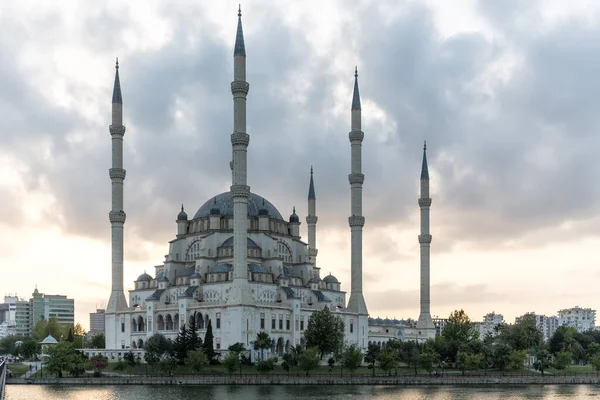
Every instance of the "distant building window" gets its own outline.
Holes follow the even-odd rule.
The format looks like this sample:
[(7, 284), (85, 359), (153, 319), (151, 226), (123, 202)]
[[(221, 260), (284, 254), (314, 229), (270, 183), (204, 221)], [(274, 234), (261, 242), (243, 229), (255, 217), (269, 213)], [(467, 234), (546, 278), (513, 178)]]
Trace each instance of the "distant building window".
[[(353, 320), (350, 320), (350, 333), (353, 333)], [(386, 331), (387, 333), (387, 328)]]
[(303, 316), (300, 322), (300, 330), (303, 331), (304, 329), (304, 318)]
[(221, 315), (220, 313), (216, 313), (216, 329), (220, 329), (221, 327)]
[(286, 320), (286, 330), (290, 330), (290, 320), (288, 320), (290, 319)]
[(283, 330), (283, 316), (281, 313), (279, 316), (279, 330)]
[(272, 314), (272, 322), (271, 326), (272, 325), (271, 329), (274, 330), (276, 329), (276, 315), (274, 314)]
[(260, 329), (263, 330), (265, 329), (265, 315), (266, 314), (262, 313), (260, 315)]
[(123, 321), (121, 324), (121, 332), (125, 332), (125, 324)]

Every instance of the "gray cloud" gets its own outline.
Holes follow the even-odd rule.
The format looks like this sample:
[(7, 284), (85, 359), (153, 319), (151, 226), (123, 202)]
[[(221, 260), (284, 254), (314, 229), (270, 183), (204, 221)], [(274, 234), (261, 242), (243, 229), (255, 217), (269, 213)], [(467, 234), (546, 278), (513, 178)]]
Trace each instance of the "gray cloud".
[[(373, 237), (379, 228), (415, 229), (407, 218), (415, 212), (422, 140), (429, 139), (432, 183), (438, 190), (432, 207), (432, 228), (438, 252), (461, 240), (482, 248), (496, 248), (515, 238), (559, 225), (563, 220), (583, 221), (600, 203), (595, 181), (600, 169), (592, 161), (600, 141), (596, 136), (598, 99), (598, 27), (567, 21), (539, 35), (524, 28), (506, 8), (480, 8), (496, 29), (512, 38), (507, 44), (473, 33), (439, 39), (429, 9), (409, 2), (404, 13), (385, 23), (382, 7), (366, 3), (335, 42), (340, 55), (360, 60), (360, 82), (363, 105), (371, 102), (387, 114), (389, 121), (384, 123), (364, 113), (365, 216)], [(112, 68), (112, 53), (122, 53), (120, 69), (128, 131), (125, 137), (126, 198), (129, 238), (165, 244), (173, 235), (179, 203), (185, 203), (189, 215), (214, 195), (229, 188), (230, 160), (232, 49), (214, 35), (215, 24), (207, 19), (201, 6), (182, 8), (174, 5), (163, 13), (173, 30), (168, 41), (155, 50), (121, 50), (128, 14), (102, 8), (94, 9), (82, 18), (81, 35), (102, 56), (94, 60)], [(320, 229), (346, 230), (349, 207), (349, 97), (346, 115), (333, 115), (338, 85), (352, 86), (351, 64), (343, 77), (330, 60), (337, 55), (318, 56), (300, 29), (285, 26), (278, 13), (288, 11), (275, 9), (268, 15), (258, 15), (260, 28), (246, 35), (250, 89), (248, 101), (249, 182), (253, 190), (274, 202), (285, 217), (294, 205), (305, 216), (309, 165), (314, 164)], [(53, 219), (71, 233), (96, 237), (108, 237), (110, 139), (108, 132), (111, 82), (107, 82), (98, 115), (91, 119), (78, 110), (59, 107), (42, 94), (47, 89), (30, 85), (28, 73), (16, 63), (0, 63), (0, 125), (0, 143), (29, 167), (25, 179), (30, 191), (46, 182), (57, 201)], [(15, 59), (28, 34), (22, 24), (0, 16), (5, 34), (0, 39), (0, 59)], [(485, 80), (484, 72), (512, 51), (522, 60), (507, 80)], [(398, 249), (367, 238), (367, 249), (386, 261), (403, 258)], [(61, 16), (52, 15), (38, 23), (37, 28), (55, 38), (61, 34)], [(88, 98), (86, 83), (72, 83), (68, 87), (73, 98)], [(74, 133), (86, 133), (86, 144), (67, 139)], [(47, 140), (50, 157), (41, 156), (39, 144)], [(538, 14), (531, 7), (518, 18), (530, 18)], [(384, 133), (393, 122), (397, 128), (391, 136)], [(523, 41), (515, 41), (516, 29)]]

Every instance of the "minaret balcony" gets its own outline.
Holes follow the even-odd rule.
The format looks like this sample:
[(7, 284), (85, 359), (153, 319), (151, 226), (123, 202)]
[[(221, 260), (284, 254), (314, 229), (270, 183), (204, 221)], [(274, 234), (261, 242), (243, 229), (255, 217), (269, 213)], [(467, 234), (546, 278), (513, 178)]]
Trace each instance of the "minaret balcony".
[(110, 125), (109, 128), (110, 134), (113, 135), (118, 135), (123, 136), (125, 133), (126, 128), (122, 125)]
[(350, 132), (349, 133), (349, 138), (350, 142), (352, 142), (357, 141), (362, 142), (364, 137), (364, 132), (360, 131), (356, 131), (354, 130)]
[(420, 198), (418, 201), (419, 206), (422, 207), (427, 207), (431, 206), (432, 200), (431, 198)]
[(362, 216), (353, 216), (349, 217), (349, 226), (352, 227), (363, 227), (365, 222), (365, 218)]
[(109, 172), (110, 179), (117, 179), (124, 180), (126, 176), (126, 172), (125, 169), (119, 168), (111, 168), (110, 167)]
[(432, 239), (432, 235), (428, 234), (420, 234), (418, 237), (419, 243), (423, 244), (427, 244), (431, 243)]
[(237, 197), (248, 198), (250, 193), (250, 187), (246, 185), (232, 185), (230, 188), (232, 197), (235, 198)]
[(232, 82), (231, 83), (231, 90), (232, 94), (243, 94), (244, 96), (248, 94), (249, 90), (249, 83), (245, 81), (241, 81), (237, 80)]
[(111, 223), (125, 223), (126, 217), (126, 215), (124, 211), (120, 210), (121, 211), (110, 211), (109, 214), (109, 219)]
[(313, 215), (310, 215), (306, 217), (306, 220), (307, 224), (316, 224), (318, 220), (318, 217)]
[(250, 138), (248, 134), (240, 132), (236, 132), (231, 134), (231, 142), (233, 146), (238, 145), (248, 146)]
[(353, 173), (348, 175), (349, 182), (351, 185), (354, 184), (363, 184), (364, 182), (364, 174), (358, 173)]

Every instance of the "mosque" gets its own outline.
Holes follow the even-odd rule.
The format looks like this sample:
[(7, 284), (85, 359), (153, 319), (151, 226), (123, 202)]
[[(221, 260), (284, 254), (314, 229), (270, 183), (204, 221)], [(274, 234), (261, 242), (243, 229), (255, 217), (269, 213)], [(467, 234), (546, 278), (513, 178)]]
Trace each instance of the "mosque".
[(380, 342), (389, 337), (411, 338), (419, 340), (434, 336), (435, 332), (429, 311), (429, 207), (431, 203), (429, 196), (427, 162), (424, 152), (421, 180), (421, 273), (421, 315), (418, 322), (399, 331), (397, 325), (369, 318), (362, 285), (362, 238), (365, 219), (362, 213), (362, 145), (364, 134), (361, 129), (361, 107), (357, 71), (355, 71), (349, 136), (351, 156), (350, 186), (351, 280), (349, 299), (336, 277), (330, 274), (322, 278), (317, 262), (316, 235), (317, 231), (316, 194), (312, 168), (308, 185), (307, 243), (300, 236), (300, 217), (294, 212), (286, 219), (270, 201), (251, 191), (247, 181), (247, 153), (251, 135), (246, 130), (246, 103), (250, 85), (246, 81), (246, 54), (241, 17), (239, 10), (234, 55), (234, 76), (231, 85), (234, 113), (234, 127), (231, 135), (232, 157), (230, 164), (233, 179), (230, 191), (212, 196), (190, 217), (182, 207), (176, 218), (176, 235), (169, 243), (169, 250), (162, 264), (149, 274), (145, 272), (138, 277), (126, 299), (123, 282), (124, 228), (126, 217), (123, 207), (125, 171), (123, 167), (123, 146), (125, 130), (123, 123), (123, 103), (117, 61), (112, 102), (112, 123), (109, 128), (112, 142), (112, 167), (109, 171), (112, 185), (112, 209), (109, 214), (112, 245), (112, 289), (106, 312), (106, 350), (143, 349), (145, 342), (157, 332), (174, 340), (180, 328), (194, 314), (202, 337), (210, 319), (213, 330), (215, 347), (218, 351), (240, 341), (249, 349), (260, 331), (266, 331), (272, 339), (271, 352), (280, 356), (292, 346), (299, 344), (312, 312), (327, 307), (341, 317), (345, 325), (345, 341), (365, 350), (370, 340)]

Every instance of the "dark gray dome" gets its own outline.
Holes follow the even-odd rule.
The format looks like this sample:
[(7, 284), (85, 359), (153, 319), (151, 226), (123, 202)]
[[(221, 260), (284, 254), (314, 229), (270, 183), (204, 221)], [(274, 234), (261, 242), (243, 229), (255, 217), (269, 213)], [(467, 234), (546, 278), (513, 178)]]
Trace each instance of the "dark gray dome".
[[(221, 216), (233, 216), (233, 200), (230, 192), (224, 192), (212, 198), (203, 204), (194, 216), (194, 219), (206, 217), (211, 214), (211, 209), (219, 210)], [(283, 220), (283, 218), (277, 209), (267, 200), (260, 196), (250, 192), (248, 199), (248, 216), (259, 216), (259, 209), (266, 209), (271, 217), (276, 219)]]
[[(220, 245), (219, 247), (233, 247), (233, 236), (231, 236)], [(247, 248), (260, 248), (251, 238), (247, 238)]]
[(329, 275), (322, 279), (326, 283), (339, 283), (338, 279), (334, 276), (330, 274), (331, 275)]
[(188, 218), (187, 214), (184, 210), (183, 204), (181, 207), (181, 210), (178, 215), (177, 218), (178, 221), (183, 220), (187, 220)]
[(152, 279), (152, 278), (149, 274), (145, 273), (144, 273), (138, 277), (136, 281), (151, 281)]
[(295, 212), (295, 206), (293, 209), (293, 213), (290, 215), (289, 220), (290, 223), (297, 223), (299, 222), (299, 218), (297, 214)]

